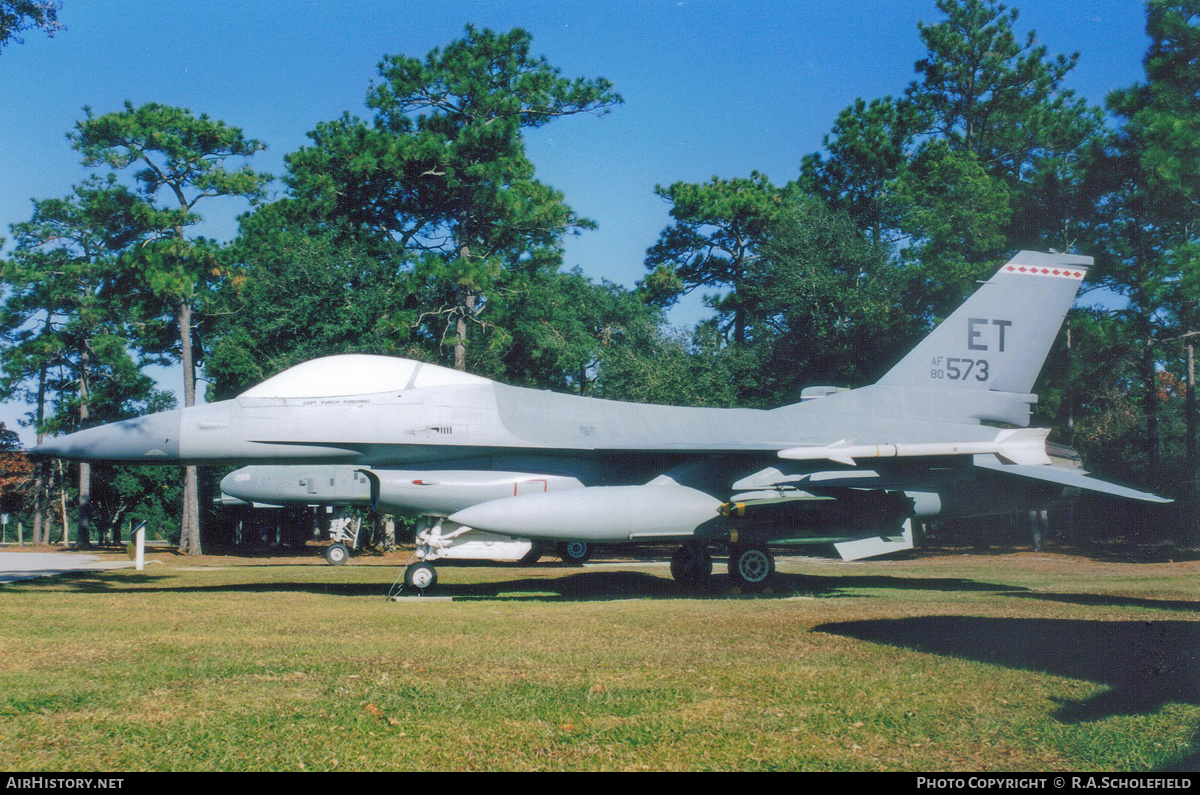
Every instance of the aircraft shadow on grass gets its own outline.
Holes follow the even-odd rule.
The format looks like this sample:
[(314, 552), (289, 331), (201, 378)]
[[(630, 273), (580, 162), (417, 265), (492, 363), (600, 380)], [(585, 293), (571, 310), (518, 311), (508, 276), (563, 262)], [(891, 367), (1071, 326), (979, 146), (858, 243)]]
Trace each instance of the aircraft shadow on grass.
[[(848, 598), (850, 589), (929, 590), (947, 592), (997, 592), (1023, 595), (1025, 588), (958, 578), (919, 578), (884, 576), (816, 576), (777, 572), (772, 587), (763, 593), (744, 594), (730, 586), (723, 575), (715, 573), (708, 587), (699, 591), (670, 579), (641, 571), (619, 570), (589, 570), (555, 577), (551, 567), (545, 577), (522, 576), (485, 582), (465, 583), (441, 582), (429, 595), (465, 600), (498, 598), (537, 601), (594, 601), (631, 599), (726, 598), (784, 599), (805, 596), (816, 598)], [(289, 581), (230, 583), (173, 586), (156, 574), (85, 572), (67, 572), (52, 580), (41, 580), (41, 587), (54, 587), (55, 581), (80, 592), (129, 593), (175, 592), (186, 593), (314, 593), (347, 596), (386, 596), (390, 589), (377, 581), (352, 583), (323, 582), (297, 578)], [(312, 572), (312, 567), (305, 565), (296, 569)], [(38, 587), (38, 581), (28, 581), (27, 586)], [(277, 564), (272, 569), (286, 569)]]
[[(682, 598), (784, 600), (798, 597), (823, 598), (887, 598), (849, 592), (861, 589), (999, 593), (1010, 596), (1071, 599), (1074, 595), (1033, 594), (1020, 587), (958, 578), (920, 578), (881, 576), (814, 576), (777, 572), (773, 588), (761, 593), (743, 593), (729, 586), (723, 576), (717, 574), (708, 588), (700, 592), (669, 579), (644, 572), (624, 570), (595, 570), (554, 577), (522, 577), (474, 583), (440, 583), (428, 596), (448, 597), (461, 601), (502, 599), (509, 601), (560, 602)], [(25, 588), (56, 588), (65, 585), (75, 591), (91, 593), (252, 593), (271, 594), (306, 593), (353, 597), (416, 596), (402, 590), (397, 582), (390, 587), (378, 581), (347, 583), (314, 581), (306, 579), (173, 586), (154, 574), (91, 572), (68, 572), (53, 578), (18, 583)], [(1139, 606), (1154, 607), (1152, 600), (1138, 600)], [(1198, 609), (1188, 602), (1176, 609)]]
[[(635, 570), (587, 570), (573, 574), (541, 577), (520, 576), (516, 578), (474, 583), (441, 582), (429, 595), (466, 599), (511, 599), (537, 601), (573, 601), (640, 598), (677, 598), (681, 597), (783, 599), (805, 596), (815, 598), (887, 598), (851, 592), (877, 590), (922, 590), (952, 593), (994, 593), (1009, 597), (1100, 607), (1118, 607), (1190, 612), (1200, 611), (1200, 602), (1183, 600), (1163, 600), (1115, 595), (1033, 592), (1024, 587), (962, 578), (904, 577), (881, 575), (849, 576), (776, 573), (772, 587), (763, 593), (745, 594), (732, 588), (721, 574), (714, 575), (709, 587), (700, 592), (669, 579)], [(313, 593), (347, 596), (384, 596), (397, 591), (377, 582), (340, 583), (305, 580), (172, 586), (154, 574), (85, 572), (66, 572), (53, 579), (32, 580), (19, 583), (25, 587), (55, 587), (56, 582), (84, 592)], [(311, 572), (311, 565), (296, 568)], [(482, 568), (466, 564), (462, 568)]]
[[(1117, 715), (1150, 714), (1170, 702), (1200, 705), (1200, 621), (1104, 621), (956, 616), (933, 616), (834, 623), (815, 626), (814, 631), (906, 648), (915, 651), (1089, 681), (1108, 686), (1105, 691), (1082, 701), (1062, 701), (1051, 717), (1064, 723), (1094, 721)], [(1200, 730), (1192, 739), (1192, 751), (1186, 758), (1174, 760), (1168, 769), (1191, 770), (1200, 758)]]
[(1172, 611), (1200, 612), (1200, 602), (1183, 600), (1164, 600), (1114, 595), (1056, 593), (1034, 592), (1026, 591), (1006, 594), (1012, 597), (1090, 606), (1107, 607), (1145, 608)]

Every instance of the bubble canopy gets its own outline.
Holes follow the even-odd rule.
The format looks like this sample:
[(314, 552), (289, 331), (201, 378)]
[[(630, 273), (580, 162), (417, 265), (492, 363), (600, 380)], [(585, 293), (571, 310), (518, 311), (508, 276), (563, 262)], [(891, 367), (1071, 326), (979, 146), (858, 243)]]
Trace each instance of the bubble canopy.
[(255, 398), (336, 397), (372, 394), (430, 387), (489, 383), (488, 379), (439, 366), (403, 358), (360, 354), (347, 354), (316, 359), (291, 367), (244, 392), (238, 397)]

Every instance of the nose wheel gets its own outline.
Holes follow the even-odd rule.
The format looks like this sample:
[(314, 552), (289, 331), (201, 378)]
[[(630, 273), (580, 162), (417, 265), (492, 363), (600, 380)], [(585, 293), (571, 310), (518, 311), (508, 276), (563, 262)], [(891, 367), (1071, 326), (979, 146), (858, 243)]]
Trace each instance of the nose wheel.
[(349, 550), (347, 546), (339, 541), (326, 547), (324, 555), (327, 562), (331, 565), (341, 565), (345, 563), (349, 556)]
[(331, 565), (342, 565), (346, 563), (353, 551), (360, 551), (365, 545), (366, 538), (368, 534), (361, 525), (361, 517), (344, 516), (343, 509), (338, 508), (340, 515), (332, 521), (330, 529), (330, 538), (333, 543), (326, 548), (324, 555), (327, 562)]
[(437, 581), (437, 575), (435, 567), (430, 563), (422, 561), (411, 565), (406, 569), (404, 580), (406, 587), (422, 592), (433, 587)]

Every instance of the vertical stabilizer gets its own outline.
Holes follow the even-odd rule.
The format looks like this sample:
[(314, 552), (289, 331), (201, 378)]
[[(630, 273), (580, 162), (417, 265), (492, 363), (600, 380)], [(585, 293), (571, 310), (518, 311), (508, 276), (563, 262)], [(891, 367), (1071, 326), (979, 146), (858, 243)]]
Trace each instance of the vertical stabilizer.
[(1020, 251), (879, 381), (880, 385), (913, 386), (1029, 394), (1091, 262), (1092, 257)]

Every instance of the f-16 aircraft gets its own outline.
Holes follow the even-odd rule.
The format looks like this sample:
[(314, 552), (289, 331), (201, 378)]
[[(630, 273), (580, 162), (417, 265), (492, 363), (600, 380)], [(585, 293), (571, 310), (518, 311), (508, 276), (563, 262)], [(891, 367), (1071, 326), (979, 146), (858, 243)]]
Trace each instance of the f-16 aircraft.
[[(1030, 392), (1088, 267), (1090, 257), (1021, 251), (875, 384), (852, 390), (810, 386), (797, 403), (770, 410), (678, 407), (617, 402), (509, 386), (474, 375), (401, 358), (347, 354), (312, 360), (277, 374), (231, 400), (155, 414), (73, 433), (34, 448), (36, 454), (83, 460), (211, 464), (351, 464), (368, 482), (374, 500), (499, 536), (549, 541), (681, 543), (670, 567), (676, 579), (696, 585), (711, 575), (710, 545), (728, 547), (730, 577), (745, 589), (764, 586), (775, 570), (771, 547), (815, 539), (894, 537), (909, 517), (985, 515), (1043, 507), (1073, 488), (1157, 503), (1167, 500), (1090, 477), (1081, 470), (1053, 465), (1046, 449), (1047, 429), (1027, 428), (1036, 396)], [(410, 568), (405, 579), (415, 587), (430, 586), (437, 572), (424, 560)]]

